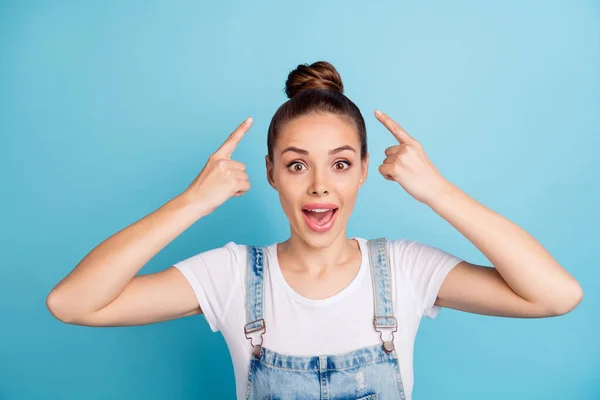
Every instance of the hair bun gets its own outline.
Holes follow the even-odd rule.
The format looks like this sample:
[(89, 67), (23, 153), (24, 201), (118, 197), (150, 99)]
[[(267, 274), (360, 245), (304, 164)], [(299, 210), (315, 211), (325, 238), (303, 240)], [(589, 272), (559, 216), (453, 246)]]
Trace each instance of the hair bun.
[(341, 78), (339, 74), (333, 65), (325, 61), (318, 61), (310, 65), (306, 64), (301, 64), (294, 70), (290, 72), (287, 78), (285, 92), (290, 99), (302, 91), (310, 89), (317, 88), (332, 90), (343, 94), (343, 86)]

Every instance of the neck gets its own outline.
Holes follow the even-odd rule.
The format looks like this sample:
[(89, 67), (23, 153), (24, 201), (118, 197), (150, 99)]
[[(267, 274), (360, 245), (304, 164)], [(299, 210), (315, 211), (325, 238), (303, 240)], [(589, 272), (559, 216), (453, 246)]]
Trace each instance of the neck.
[(333, 269), (341, 265), (345, 264), (355, 256), (358, 245), (355, 241), (346, 237), (345, 230), (331, 241), (323, 245), (308, 242), (298, 235), (293, 232), (289, 239), (283, 242), (278, 245), (278, 253), (282, 258), (294, 261), (286, 264), (288, 264), (290, 270), (299, 273), (305, 273), (316, 276)]

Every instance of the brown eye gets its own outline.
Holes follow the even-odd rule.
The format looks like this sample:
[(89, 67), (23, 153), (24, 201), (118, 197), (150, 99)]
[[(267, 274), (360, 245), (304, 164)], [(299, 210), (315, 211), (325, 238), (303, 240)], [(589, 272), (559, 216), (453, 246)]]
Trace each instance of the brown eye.
[(292, 167), (292, 172), (301, 172), (302, 170), (303, 164), (302, 164), (299, 162), (293, 162), (289, 164), (288, 163), (288, 168)]
[(339, 170), (343, 170), (348, 168), (346, 168), (341, 167), (337, 167), (340, 165), (344, 165), (344, 164), (348, 165), (348, 167), (351, 165), (348, 161), (339, 161), (335, 163), (335, 169)]

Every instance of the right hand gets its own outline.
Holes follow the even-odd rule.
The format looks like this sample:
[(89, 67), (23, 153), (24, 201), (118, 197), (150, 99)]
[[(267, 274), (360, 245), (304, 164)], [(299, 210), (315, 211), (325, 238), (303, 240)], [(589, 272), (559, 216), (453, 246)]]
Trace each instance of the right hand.
[(246, 120), (235, 129), (217, 151), (210, 156), (206, 164), (200, 173), (183, 193), (191, 203), (199, 207), (205, 215), (211, 213), (232, 196), (240, 196), (249, 190), (250, 184), (246, 173), (244, 164), (235, 160), (231, 160), (231, 156), (237, 145), (254, 121), (250, 118)]

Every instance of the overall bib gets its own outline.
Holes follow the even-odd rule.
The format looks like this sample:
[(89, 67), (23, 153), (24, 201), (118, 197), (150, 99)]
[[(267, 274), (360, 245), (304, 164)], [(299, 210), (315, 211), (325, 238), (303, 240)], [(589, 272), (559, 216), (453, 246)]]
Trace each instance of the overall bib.
[[(330, 355), (296, 356), (278, 353), (263, 346), (263, 335), (266, 329), (263, 313), (264, 294), (263, 287), (263, 247), (247, 245), (248, 253), (246, 280), (246, 324), (244, 328), (245, 334), (253, 348), (248, 372), (246, 400), (270, 399), (343, 400), (364, 400), (368, 399), (391, 400), (405, 400), (405, 394), (401, 377), (398, 358), (393, 342), (393, 332), (397, 332), (397, 321), (393, 313), (393, 305), (391, 289), (391, 274), (387, 254), (387, 242), (385, 237), (368, 241), (368, 248), (374, 296), (374, 316), (373, 323), (382, 343), (356, 349), (346, 353)], [(381, 327), (393, 329), (390, 340), (383, 341)], [(261, 344), (254, 344), (250, 333), (260, 332)]]

